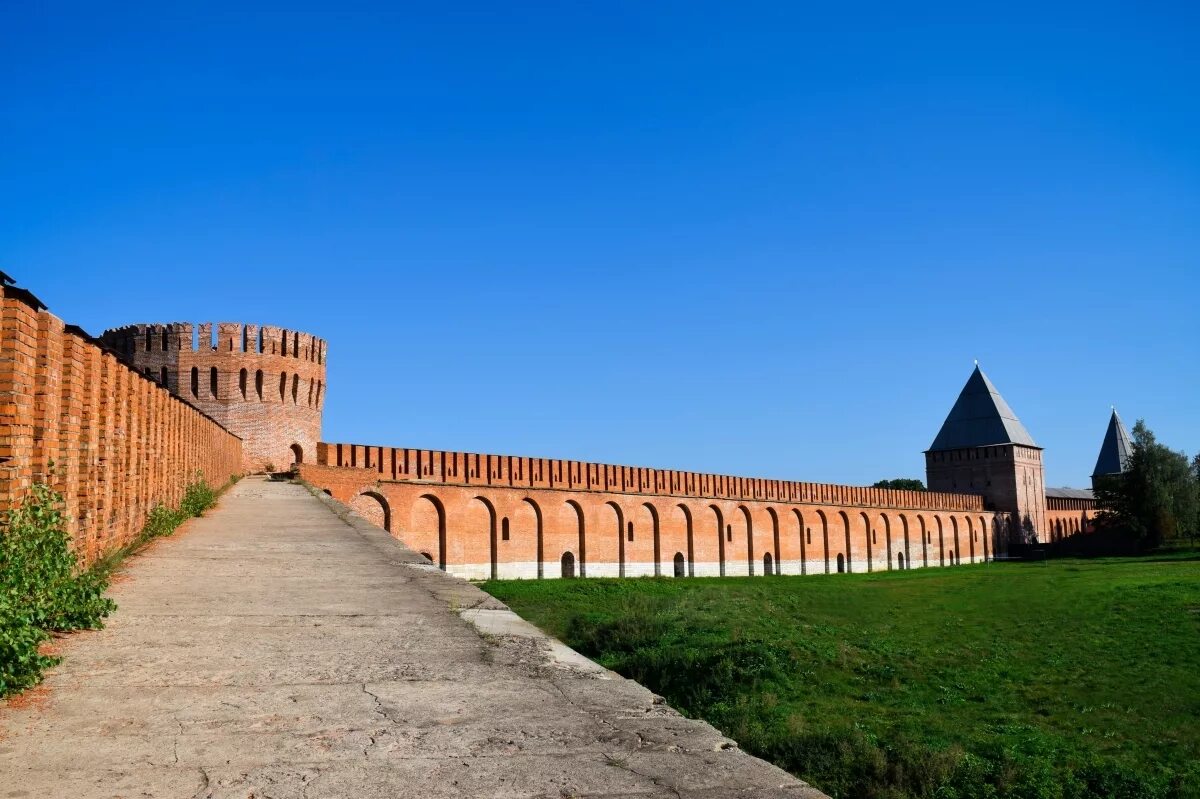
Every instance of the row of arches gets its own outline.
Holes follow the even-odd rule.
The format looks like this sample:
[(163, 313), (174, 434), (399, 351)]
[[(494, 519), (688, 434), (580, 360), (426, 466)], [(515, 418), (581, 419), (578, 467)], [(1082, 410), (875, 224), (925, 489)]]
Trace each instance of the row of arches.
[(505, 490), (476, 493), (469, 489), (391, 484), (362, 491), (350, 500), (356, 510), (449, 572), (472, 578), (537, 578), (571, 576), (703, 576), (844, 573), (955, 565), (990, 559), (1000, 532), (995, 521), (984, 515), (779, 506), (765, 503), (684, 502), (548, 492), (546, 497)]
[(1078, 517), (1073, 516), (1064, 518), (1060, 517), (1050, 520), (1049, 524), (1052, 541), (1059, 541), (1077, 534), (1090, 531), (1089, 519), (1085, 513)]

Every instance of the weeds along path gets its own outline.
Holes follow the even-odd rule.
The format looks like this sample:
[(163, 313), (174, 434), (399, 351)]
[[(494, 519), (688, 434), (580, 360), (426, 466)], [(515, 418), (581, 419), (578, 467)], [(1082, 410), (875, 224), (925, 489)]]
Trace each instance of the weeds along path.
[[(110, 592), (120, 606), (102, 631), (76, 633), (59, 641), (63, 661), (34, 693), (0, 706), (0, 785), (5, 795), (81, 797), (522, 797), (529, 796), (809, 797), (821, 795), (786, 773), (744, 753), (706, 723), (684, 719), (639, 685), (551, 651), (550, 642), (529, 633), (504, 607), (468, 583), (447, 577), (383, 532), (315, 497), (301, 485), (246, 478), (231, 489), (215, 509), (127, 562)], [(463, 617), (493, 619), (491, 635), (483, 635)]]

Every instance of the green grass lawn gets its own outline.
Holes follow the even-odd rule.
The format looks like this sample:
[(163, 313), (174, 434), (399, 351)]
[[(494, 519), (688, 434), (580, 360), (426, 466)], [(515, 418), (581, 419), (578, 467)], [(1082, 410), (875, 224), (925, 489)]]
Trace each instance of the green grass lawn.
[(771, 760), (836, 797), (1200, 797), (1200, 560), (1194, 556), (983, 565), (862, 575), (696, 579), (493, 581), (483, 586), (524, 616), (589, 656), (662, 694), (682, 712), (707, 719), (754, 753)]

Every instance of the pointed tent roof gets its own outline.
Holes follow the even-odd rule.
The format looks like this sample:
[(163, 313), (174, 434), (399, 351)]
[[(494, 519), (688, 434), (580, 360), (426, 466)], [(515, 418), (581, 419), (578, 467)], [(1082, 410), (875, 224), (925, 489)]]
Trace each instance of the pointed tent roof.
[(968, 380), (930, 448), (931, 452), (1003, 444), (1017, 444), (1033, 447), (1037, 445), (1015, 414), (977, 364), (975, 369)]
[(1108, 426), (1093, 474), (1093, 476), (1099, 476), (1125, 472), (1132, 450), (1129, 436), (1122, 421), (1114, 408), (1112, 412)]

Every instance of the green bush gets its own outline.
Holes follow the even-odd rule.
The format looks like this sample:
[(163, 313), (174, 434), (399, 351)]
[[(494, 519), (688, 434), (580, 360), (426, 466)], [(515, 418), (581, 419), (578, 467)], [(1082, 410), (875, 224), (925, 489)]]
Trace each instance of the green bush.
[(204, 511), (212, 507), (216, 503), (217, 491), (208, 486), (198, 474), (196, 480), (186, 486), (185, 494), (180, 504), (179, 510), (184, 518), (201, 516)]
[(141, 535), (146, 539), (161, 537), (171, 534), (188, 516), (182, 511), (170, 508), (164, 505), (159, 505), (152, 509), (148, 516)]
[(71, 549), (61, 510), (63, 497), (45, 484), (35, 483), (27, 502), (10, 511), (0, 534), (0, 697), (23, 689), (39, 682), (42, 670), (54, 663), (56, 659), (39, 654), (38, 647), (54, 632), (101, 627), (103, 618), (116, 607), (114, 603), (102, 596), (108, 581), (97, 572), (80, 570), (76, 555)]

